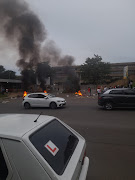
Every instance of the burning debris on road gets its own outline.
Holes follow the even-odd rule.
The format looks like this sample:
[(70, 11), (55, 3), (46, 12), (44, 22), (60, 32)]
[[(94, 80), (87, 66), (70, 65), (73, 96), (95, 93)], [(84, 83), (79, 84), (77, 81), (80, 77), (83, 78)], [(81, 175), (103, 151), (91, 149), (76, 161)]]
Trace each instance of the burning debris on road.
[(23, 99), (26, 95), (27, 97), (27, 92), (25, 91), (24, 90), (23, 97)]
[(82, 94), (80, 90), (74, 94), (77, 95), (82, 96)]

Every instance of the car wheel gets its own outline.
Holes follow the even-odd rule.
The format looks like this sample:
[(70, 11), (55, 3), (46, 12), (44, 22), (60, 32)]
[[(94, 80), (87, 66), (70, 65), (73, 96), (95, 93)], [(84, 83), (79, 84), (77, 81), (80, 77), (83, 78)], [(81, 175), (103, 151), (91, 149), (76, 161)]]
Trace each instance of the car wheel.
[(51, 102), (50, 105), (51, 110), (52, 109), (56, 109), (57, 108), (57, 104), (55, 102)]
[(24, 105), (25, 110), (26, 109), (30, 109), (30, 105), (27, 101)]
[(104, 106), (105, 109), (108, 110), (112, 110), (113, 108), (113, 104), (110, 102), (106, 102)]

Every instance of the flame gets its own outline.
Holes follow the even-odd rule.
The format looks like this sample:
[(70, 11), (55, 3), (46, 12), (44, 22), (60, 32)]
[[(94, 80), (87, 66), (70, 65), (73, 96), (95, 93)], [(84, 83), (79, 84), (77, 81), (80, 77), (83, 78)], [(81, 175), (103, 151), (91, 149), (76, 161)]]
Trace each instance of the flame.
[(80, 90), (74, 94), (81, 96), (82, 96), (82, 94)]
[(78, 92), (79, 97), (80, 96), (82, 96), (82, 94), (80, 90)]
[(44, 93), (47, 93), (46, 89), (45, 91), (44, 89)]
[(24, 91), (23, 96), (24, 97), (28, 94), (26, 93), (28, 92)]

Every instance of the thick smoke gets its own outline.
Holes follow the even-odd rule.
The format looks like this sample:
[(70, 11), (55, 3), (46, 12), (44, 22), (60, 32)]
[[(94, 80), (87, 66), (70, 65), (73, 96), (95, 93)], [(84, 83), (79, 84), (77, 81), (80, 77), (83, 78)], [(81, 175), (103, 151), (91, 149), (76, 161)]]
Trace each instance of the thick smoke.
[(3, 28), (3, 32), (4, 32), (7, 39), (11, 41), (13, 40), (17, 40), (18, 44), (18, 49), (20, 57), (20, 60), (17, 61), (17, 65), (22, 69), (31, 68), (31, 67), (35, 67), (40, 60), (40, 47), (41, 43), (45, 40), (47, 34), (45, 28), (36, 15), (32, 12), (30, 10), (28, 6), (25, 1), (19, 0), (0, 0), (0, 14), (1, 24)]
[(55, 66), (69, 66), (73, 65), (73, 64), (75, 60), (73, 56), (65, 55), (64, 57), (61, 52), (61, 51), (56, 45), (54, 41), (46, 41), (46, 42), (43, 47), (41, 53), (41, 55), (42, 61), (46, 61), (50, 63), (50, 65)]
[[(0, 14), (1, 24), (0, 31), (4, 33), (7, 39), (11, 41), (17, 41), (18, 47), (18, 51), (20, 56), (20, 60), (17, 61), (17, 65), (22, 70), (31, 68), (36, 69), (38, 63), (41, 62), (48, 62), (53, 66), (69, 66), (73, 64), (74, 60), (75, 59), (71, 56), (67, 56), (69, 55), (63, 56), (61, 55), (61, 51), (60, 49), (56, 47), (55, 43), (52, 41), (48, 41), (47, 38), (47, 32), (44, 26), (39, 19), (30, 9), (28, 5), (25, 1), (21, 0), (0, 0)], [(42, 52), (41, 50), (41, 46), (44, 41), (45, 46), (42, 46)]]
[(63, 66), (69, 66), (73, 65), (74, 59), (74, 57), (72, 56), (66, 55), (64, 56), (59, 60), (58, 65)]
[(61, 51), (56, 45), (54, 41), (51, 41), (47, 40), (42, 48), (41, 53), (41, 58), (43, 62), (49, 62), (50, 65), (55, 66), (57, 65), (61, 55)]

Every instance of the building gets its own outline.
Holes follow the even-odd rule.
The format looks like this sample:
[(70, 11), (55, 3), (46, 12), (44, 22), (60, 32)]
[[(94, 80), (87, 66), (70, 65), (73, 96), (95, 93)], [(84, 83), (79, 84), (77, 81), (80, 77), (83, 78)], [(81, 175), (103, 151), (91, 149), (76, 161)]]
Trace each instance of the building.
[(75, 75), (79, 78), (80, 78), (79, 67), (81, 66), (61, 66), (57, 67), (53, 67), (54, 73), (55, 71), (55, 76), (53, 78), (53, 84), (57, 84), (61, 85), (62, 84), (66, 81), (69, 74), (71, 74)]
[(7, 89), (11, 92), (15, 90), (21, 89), (22, 87), (22, 81), (21, 80), (9, 79), (0, 79), (0, 90), (2, 93), (2, 89)]
[[(53, 67), (53, 68), (55, 72), (55, 76), (53, 78), (53, 83), (55, 84), (59, 84), (59, 85), (63, 84), (66, 80), (68, 75), (69, 70), (73, 72), (78, 76), (80, 80), (80, 84), (84, 83), (83, 82), (81, 79), (81, 77), (80, 66), (67, 66), (69, 67), (64, 66), (62, 67)], [(123, 79), (124, 67), (127, 66), (128, 66), (128, 76), (135, 75), (135, 62), (128, 62), (124, 63), (110, 63), (111, 67), (110, 74), (111, 78), (115, 80), (119, 79)]]
[(111, 70), (110, 75), (112, 78), (113, 79), (123, 79), (124, 67), (127, 66), (128, 66), (128, 76), (135, 75), (135, 62), (127, 62), (125, 63), (111, 63)]

